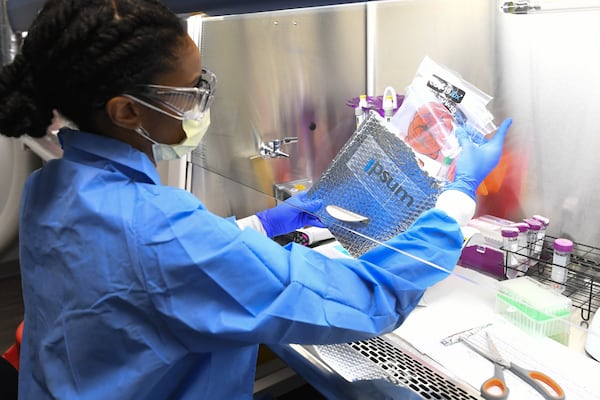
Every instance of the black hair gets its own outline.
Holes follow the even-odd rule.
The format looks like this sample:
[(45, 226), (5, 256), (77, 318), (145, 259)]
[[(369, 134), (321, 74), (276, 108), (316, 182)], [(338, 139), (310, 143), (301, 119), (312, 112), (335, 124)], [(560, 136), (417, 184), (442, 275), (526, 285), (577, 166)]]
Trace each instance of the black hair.
[(92, 113), (106, 103), (110, 98), (131, 90), (138, 84), (152, 83), (157, 75), (168, 71), (174, 67), (174, 52), (182, 39), (187, 34), (182, 21), (158, 0), (48, 0), (28, 30), (21, 51), (12, 62), (0, 70), (0, 134), (16, 137), (26, 134), (35, 137), (44, 136), (53, 116), (52, 109), (56, 110), (84, 130), (90, 130)]

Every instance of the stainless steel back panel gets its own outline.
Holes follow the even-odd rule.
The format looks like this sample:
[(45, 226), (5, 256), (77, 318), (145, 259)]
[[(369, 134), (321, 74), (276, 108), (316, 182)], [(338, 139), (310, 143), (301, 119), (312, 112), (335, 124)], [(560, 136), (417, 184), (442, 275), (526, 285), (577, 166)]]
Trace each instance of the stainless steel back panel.
[[(318, 177), (355, 129), (353, 110), (345, 104), (347, 100), (365, 91), (365, 5), (348, 5), (335, 7), (328, 7), (205, 19), (202, 28), (201, 47), (204, 64), (217, 73), (218, 79), (217, 95), (212, 110), (212, 124), (202, 146), (193, 155), (192, 191), (215, 212), (242, 217), (272, 204), (272, 199), (262, 196), (260, 192), (272, 195), (273, 184)], [(298, 137), (298, 143), (285, 145), (283, 149), (291, 157), (265, 160), (258, 156), (261, 143), (284, 137)], [(243, 196), (244, 201), (234, 207), (232, 202)], [(220, 188), (215, 192), (212, 181)]]

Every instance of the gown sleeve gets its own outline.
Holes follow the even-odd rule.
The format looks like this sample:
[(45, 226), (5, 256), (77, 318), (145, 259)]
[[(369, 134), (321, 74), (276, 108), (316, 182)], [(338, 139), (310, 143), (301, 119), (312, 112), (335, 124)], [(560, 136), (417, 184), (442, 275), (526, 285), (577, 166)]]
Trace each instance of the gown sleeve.
[(252, 229), (240, 229), (233, 223), (209, 212), (188, 192), (173, 192), (168, 199), (155, 198), (140, 208), (136, 225), (138, 270), (154, 305), (173, 333), (190, 348), (199, 351), (208, 351), (238, 343), (276, 343), (319, 344), (348, 342), (382, 334), (398, 327), (418, 302), (426, 288), (445, 278), (452, 271), (459, 257), (462, 241), (459, 225), (443, 211), (435, 209), (426, 212), (404, 233), (375, 248), (357, 259), (329, 258), (309, 248), (295, 244), (283, 247)]

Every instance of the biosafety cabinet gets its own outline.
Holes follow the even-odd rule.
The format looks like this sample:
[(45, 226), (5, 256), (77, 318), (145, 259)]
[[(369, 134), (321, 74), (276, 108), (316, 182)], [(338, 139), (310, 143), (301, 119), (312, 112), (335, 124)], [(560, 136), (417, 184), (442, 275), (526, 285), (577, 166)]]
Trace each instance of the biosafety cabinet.
[[(189, 32), (201, 48), (203, 64), (218, 75), (217, 95), (211, 110), (211, 126), (200, 147), (183, 161), (159, 165), (164, 182), (190, 190), (212, 211), (223, 216), (245, 217), (272, 205), (297, 183), (307, 187), (318, 178), (356, 129), (354, 110), (346, 103), (361, 94), (380, 96), (389, 85), (401, 94), (410, 83), (421, 61), (427, 56), (461, 74), (463, 78), (493, 97), (489, 107), (499, 124), (506, 117), (514, 119), (504, 148), (508, 163), (500, 188), (479, 199), (478, 212), (517, 221), (534, 214), (543, 214), (552, 221), (546, 233), (594, 246), (600, 246), (600, 193), (595, 187), (597, 176), (600, 121), (596, 116), (600, 107), (600, 59), (597, 40), (600, 35), (600, 1), (551, 0), (532, 2), (508, 2), (493, 0), (401, 0), (333, 3), (325, 1), (274, 2), (176, 1), (165, 1), (187, 21)], [(310, 378), (333, 398), (354, 398), (355, 393), (347, 388), (347, 379), (333, 360), (355, 360), (355, 369), (370, 377), (362, 393), (384, 393), (390, 380), (411, 387), (396, 398), (479, 398), (477, 390), (446, 372), (441, 372), (392, 338), (386, 337), (344, 348), (321, 349), (290, 347), (279, 349), (279, 354)], [(3, 257), (11, 257), (10, 249), (16, 237), (16, 204), (24, 177), (41, 162), (31, 155), (31, 151), (48, 155), (46, 143), (18, 141), (0, 138), (0, 180), (4, 188), (0, 195), (0, 248)], [(26, 8), (35, 8), (35, 1), (8, 2), (8, 14), (19, 31), (25, 31), (28, 23)], [(375, 367), (365, 365), (357, 354), (380, 360)], [(329, 362), (314, 369), (311, 361), (322, 360), (326, 351)]]
[[(381, 95), (389, 85), (401, 93), (411, 82), (425, 55), (456, 71), (494, 99), (489, 104), (498, 124), (506, 117), (514, 119), (504, 151), (508, 165), (500, 188), (479, 199), (478, 215), (488, 214), (516, 221), (535, 214), (543, 214), (552, 221), (547, 234), (594, 246), (600, 245), (600, 231), (596, 213), (597, 191), (592, 189), (597, 162), (592, 148), (599, 144), (595, 134), (600, 126), (593, 116), (600, 105), (593, 94), (600, 88), (600, 80), (593, 77), (600, 64), (593, 38), (597, 37), (600, 2), (540, 1), (518, 10), (502, 1), (472, 1), (421, 0), (415, 1), (382, 1), (190, 19), (190, 31), (201, 46), (204, 64), (219, 74), (218, 92), (212, 112), (212, 125), (202, 145), (189, 159), (187, 188), (218, 214), (242, 217), (274, 204), (280, 188), (296, 182), (315, 182), (355, 130), (354, 112), (346, 103), (361, 94)], [(306, 366), (306, 360), (321, 360), (338, 372), (347, 371), (346, 379), (393, 377), (424, 398), (479, 398), (462, 384), (424, 363), (422, 357), (404, 357), (410, 353), (393, 335), (345, 347), (326, 349), (284, 347), (277, 352), (299, 371), (311, 377), (315, 369)], [(330, 398), (361, 398), (355, 393), (342, 391), (347, 387), (329, 375), (320, 387)], [(267, 151), (276, 143), (287, 156), (278, 157)], [(386, 392), (383, 388), (363, 388), (363, 392)], [(375, 368), (358, 355), (377, 361)], [(597, 284), (593, 283), (588, 288), (597, 294)], [(399, 398), (411, 398), (409, 394), (393, 394)], [(434, 320), (429, 329), (440, 329)], [(466, 286), (461, 289), (467, 292), (477, 292)], [(586, 399), (585, 391), (575, 395)], [(496, 289), (487, 287), (488, 295)]]
[[(480, 212), (517, 220), (533, 214), (542, 214), (554, 221), (549, 232), (590, 244), (600, 243), (600, 229), (596, 221), (597, 191), (592, 190), (597, 163), (593, 149), (598, 141), (594, 132), (600, 127), (594, 116), (600, 105), (595, 95), (600, 85), (600, 80), (594, 78), (600, 62), (593, 41), (597, 34), (598, 2), (548, 1), (553, 11), (524, 14), (505, 13), (500, 9), (504, 2), (484, 0), (467, 1), (418, 0), (414, 1), (382, 1), (203, 18), (190, 23), (201, 46), (203, 63), (218, 73), (218, 92), (212, 112), (212, 125), (202, 146), (192, 155), (189, 188), (219, 214), (245, 216), (267, 205), (269, 201), (246, 201), (246, 196), (273, 194), (273, 185), (300, 180), (316, 180), (354, 130), (354, 113), (346, 102), (360, 94), (381, 95), (387, 86), (393, 86), (400, 94), (413, 78), (420, 62), (426, 56), (458, 72), (466, 79), (493, 97), (490, 107), (498, 123), (507, 116), (514, 119), (506, 147), (512, 161), (501, 190), (480, 199)], [(261, 157), (261, 146), (290, 137), (297, 138), (296, 142), (282, 144), (282, 149), (290, 157)]]

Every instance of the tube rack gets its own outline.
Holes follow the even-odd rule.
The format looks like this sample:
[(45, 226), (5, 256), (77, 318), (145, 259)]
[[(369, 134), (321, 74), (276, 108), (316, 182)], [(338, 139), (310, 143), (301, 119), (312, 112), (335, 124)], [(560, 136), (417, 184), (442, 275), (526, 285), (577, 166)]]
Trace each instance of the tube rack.
[[(562, 294), (570, 298), (573, 306), (580, 309), (582, 320), (587, 322), (593, 312), (599, 308), (600, 304), (600, 248), (574, 242), (574, 248), (570, 257), (570, 262), (567, 266), (567, 280), (563, 283), (564, 287)], [(525, 257), (530, 265), (524, 275), (551, 286), (562, 283), (553, 281), (551, 274), (553, 263), (553, 243), (556, 238), (546, 234), (539, 259), (529, 255), (525, 256), (526, 249), (518, 249), (513, 252), (502, 247), (506, 254), (504, 258), (504, 269), (505, 273), (514, 267), (509, 267), (507, 262), (509, 253), (513, 253), (519, 257)]]

